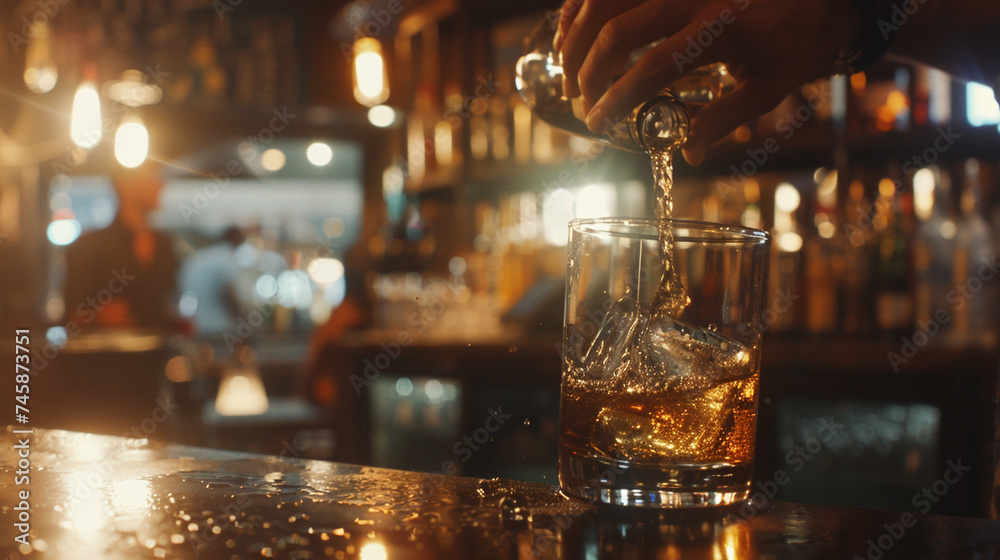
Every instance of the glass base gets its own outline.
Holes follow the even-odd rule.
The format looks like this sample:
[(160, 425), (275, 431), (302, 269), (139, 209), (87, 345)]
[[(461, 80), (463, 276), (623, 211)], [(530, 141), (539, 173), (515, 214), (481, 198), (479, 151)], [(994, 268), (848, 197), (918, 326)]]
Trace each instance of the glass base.
[(676, 508), (726, 506), (748, 499), (753, 468), (752, 463), (737, 465), (727, 464), (693, 465), (647, 465), (583, 455), (569, 451), (561, 451), (559, 461), (559, 486), (563, 494), (593, 503), (654, 508)]

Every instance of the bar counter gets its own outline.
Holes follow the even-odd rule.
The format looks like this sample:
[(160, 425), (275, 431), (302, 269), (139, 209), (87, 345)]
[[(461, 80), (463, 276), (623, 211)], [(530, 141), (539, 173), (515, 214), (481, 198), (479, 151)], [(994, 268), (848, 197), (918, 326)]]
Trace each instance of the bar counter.
[[(390, 470), (278, 456), (253, 455), (158, 443), (146, 440), (37, 429), (31, 434), (15, 434), (7, 427), (0, 443), (3, 476), (0, 485), (2, 558), (130, 559), (135, 558), (325, 558), (369, 560), (451, 558), (518, 559), (541, 558), (770, 558), (991, 558), (1000, 552), (1000, 521), (772, 502), (761, 489), (757, 501), (730, 508), (645, 514), (605, 509), (561, 497), (552, 486), (498, 479), (484, 480)], [(26, 539), (18, 519), (26, 519), (30, 532)], [(19, 479), (18, 471), (27, 471), (30, 481)]]

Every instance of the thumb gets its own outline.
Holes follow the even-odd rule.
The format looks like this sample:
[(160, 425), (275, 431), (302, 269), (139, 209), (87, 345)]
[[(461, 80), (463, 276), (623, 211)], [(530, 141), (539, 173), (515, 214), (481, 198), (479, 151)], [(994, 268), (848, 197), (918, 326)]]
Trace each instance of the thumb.
[(700, 165), (707, 150), (713, 145), (744, 123), (769, 111), (778, 105), (794, 86), (765, 77), (755, 77), (748, 80), (736, 89), (698, 111), (692, 119), (688, 139), (682, 148), (683, 156), (688, 163), (694, 166)]

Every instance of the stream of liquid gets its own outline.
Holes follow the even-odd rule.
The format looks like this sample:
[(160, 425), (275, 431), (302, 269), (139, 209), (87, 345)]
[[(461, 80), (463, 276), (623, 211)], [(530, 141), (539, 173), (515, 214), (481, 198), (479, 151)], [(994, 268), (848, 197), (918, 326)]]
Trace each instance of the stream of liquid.
[(660, 221), (658, 234), (663, 270), (659, 286), (653, 296), (651, 310), (654, 318), (677, 317), (690, 302), (680, 278), (674, 258), (674, 241), (672, 231), (668, 224), (663, 221), (671, 218), (673, 210), (672, 188), (673, 178), (672, 158), (677, 144), (672, 142), (660, 144), (652, 143), (648, 145), (654, 180), (654, 200), (656, 216)]

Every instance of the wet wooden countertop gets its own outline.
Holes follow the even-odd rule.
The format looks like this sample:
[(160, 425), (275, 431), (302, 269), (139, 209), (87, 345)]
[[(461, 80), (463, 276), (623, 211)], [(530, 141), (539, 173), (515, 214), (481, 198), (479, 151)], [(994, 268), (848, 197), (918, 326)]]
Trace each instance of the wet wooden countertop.
[(376, 560), (413, 559), (579, 559), (630, 558), (638, 559), (935, 558), (991, 558), (1000, 555), (1000, 521), (770, 502), (766, 498), (737, 508), (640, 514), (604, 509), (561, 497), (552, 486), (500, 480), (458, 478), (281, 457), (248, 455), (122, 438), (36, 429), (32, 435), (14, 434), (9, 427), (0, 436), (0, 558), (63, 558), (67, 559), (168, 558), (323, 558)]

